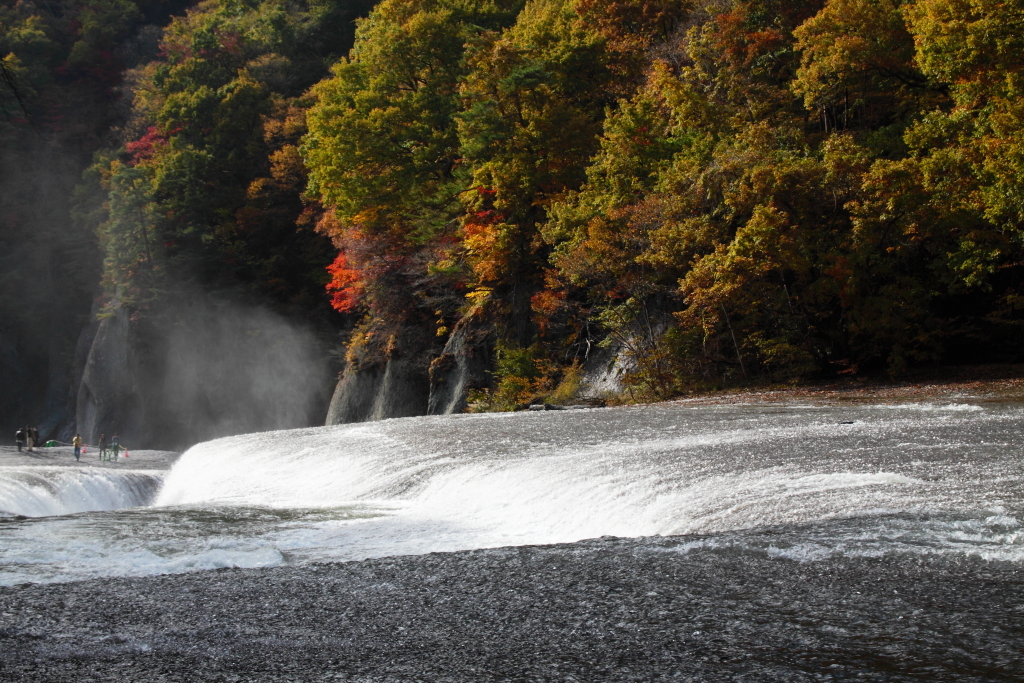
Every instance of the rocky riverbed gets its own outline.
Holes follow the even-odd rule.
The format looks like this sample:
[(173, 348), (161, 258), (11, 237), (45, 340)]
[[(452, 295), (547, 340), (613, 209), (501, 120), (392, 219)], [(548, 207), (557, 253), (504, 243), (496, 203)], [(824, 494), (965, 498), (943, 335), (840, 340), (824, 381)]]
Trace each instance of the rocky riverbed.
[(0, 467), (23, 466), (95, 467), (106, 469), (127, 469), (168, 470), (181, 454), (177, 452), (160, 450), (130, 450), (128, 458), (123, 456), (114, 461), (100, 461), (98, 448), (90, 446), (77, 462), (74, 457), (74, 450), (72, 446), (39, 447), (30, 452), (26, 449), (20, 451), (14, 446), (0, 446)]
[(0, 588), (0, 680), (43, 682), (377, 681), (1020, 681), (1024, 676), (1024, 572), (1019, 564), (956, 556), (890, 554), (874, 557), (834, 555), (803, 562), (778, 552), (790, 534), (806, 537), (807, 529), (776, 528), (703, 536), (638, 539), (601, 539), (571, 544), (509, 548), (255, 570), (228, 569), (186, 574)]

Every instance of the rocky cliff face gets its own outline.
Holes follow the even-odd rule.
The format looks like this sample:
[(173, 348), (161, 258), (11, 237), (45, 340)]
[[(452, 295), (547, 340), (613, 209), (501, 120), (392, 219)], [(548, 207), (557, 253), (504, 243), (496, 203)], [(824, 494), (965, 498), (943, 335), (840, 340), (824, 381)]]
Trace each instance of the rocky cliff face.
[(449, 414), (463, 412), (467, 406), (467, 398), (469, 390), (482, 388), (488, 384), (491, 360), (493, 356), (493, 344), (492, 333), (489, 327), (477, 324), (471, 319), (465, 319), (457, 325), (442, 352), (429, 366), (430, 392), (427, 410), (428, 414)]
[[(158, 316), (133, 316), (129, 308), (120, 308), (83, 331), (74, 368), (76, 428), (88, 442), (95, 443), (100, 434), (118, 434), (128, 446), (179, 449), (200, 441), (232, 434), (326, 424), (337, 424), (432, 414), (462, 413), (466, 408), (468, 391), (488, 386), (494, 350), (493, 329), (484, 321), (465, 319), (457, 325), (443, 347), (412, 324), (387, 333), (364, 333), (363, 341), (350, 345), (348, 361), (327, 406), (332, 373), (325, 349), (309, 331), (266, 310), (200, 298), (171, 307)], [(629, 361), (619, 349), (595, 349), (587, 360), (580, 398), (595, 400), (622, 390), (621, 377)]]
[(622, 345), (613, 345), (607, 348), (593, 345), (586, 357), (583, 368), (584, 373), (576, 396), (581, 400), (592, 403), (601, 402), (621, 394), (627, 390), (624, 382), (625, 376), (635, 369), (635, 362)]
[(488, 327), (475, 325), (472, 320), (464, 320), (458, 324), (443, 348), (439, 349), (435, 340), (424, 338), (410, 326), (390, 336), (378, 334), (376, 342), (358, 345), (349, 354), (349, 362), (337, 385), (327, 417), (327, 424), (338, 424), (431, 414), (448, 414), (465, 411), (468, 390), (486, 386), (492, 353), (491, 333)]
[(436, 353), (434, 341), (424, 336), (418, 326), (405, 324), (386, 327), (379, 325), (358, 331), (349, 345), (345, 370), (338, 382), (328, 411), (326, 424), (338, 424), (422, 415), (426, 414), (430, 391), (428, 372), (430, 358)]
[(388, 418), (414, 416), (426, 414), (430, 388), (424, 363), (411, 359), (389, 359), (382, 365), (350, 365), (338, 382), (327, 414), (326, 425), (377, 420)]
[[(418, 348), (409, 329), (401, 342), (365, 346), (350, 356), (349, 364), (337, 384), (327, 418), (328, 425), (412, 416), (460, 413), (466, 411), (469, 392), (490, 385), (494, 350), (493, 327), (483, 321), (467, 318), (459, 322), (441, 350), (420, 344)], [(617, 345), (606, 348), (594, 345), (584, 361), (584, 373), (575, 399), (591, 404), (600, 403), (627, 391), (622, 379), (633, 369), (633, 361), (624, 348)], [(391, 346), (393, 356), (387, 358), (383, 346)]]
[(125, 443), (131, 443), (144, 436), (142, 398), (139, 391), (139, 382), (148, 380), (139, 361), (138, 342), (132, 330), (127, 309), (120, 308), (99, 324), (89, 349), (78, 390), (76, 409), (76, 431), (89, 443), (95, 443), (101, 433), (123, 435)]
[(100, 434), (118, 433), (122, 442), (132, 447), (180, 449), (197, 442), (231, 434), (323, 424), (329, 395), (331, 370), (325, 347), (310, 330), (265, 309), (202, 297), (168, 307), (158, 315), (133, 317), (129, 308), (117, 308), (99, 324), (88, 350), (77, 392), (76, 418), (78, 430), (86, 441), (94, 444)]

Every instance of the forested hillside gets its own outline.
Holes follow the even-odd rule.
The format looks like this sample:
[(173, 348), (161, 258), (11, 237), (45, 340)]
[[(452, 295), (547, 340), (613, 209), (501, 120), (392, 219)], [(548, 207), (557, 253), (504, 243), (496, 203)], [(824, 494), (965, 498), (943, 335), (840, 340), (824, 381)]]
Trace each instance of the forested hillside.
[(335, 308), (365, 315), (350, 348), (350, 360), (375, 362), (365, 345), (387, 357), (413, 326), (422, 336), (404, 343), (436, 353), (438, 344), (463, 327), (487, 328), (494, 375), (474, 396), (478, 407), (508, 408), (532, 400), (570, 397), (581, 364), (596, 343), (616, 348), (634, 396), (665, 397), (688, 388), (875, 372), (899, 375), (914, 365), (1019, 360), (1021, 351), (1022, 116), (1024, 5), (1020, 2), (736, 0), (538, 0), (516, 3), (385, 0), (360, 28), (356, 48), (318, 87), (302, 149), (310, 174), (310, 190), (330, 211), (319, 226), (340, 247), (331, 286)]
[[(304, 130), (304, 94), (353, 44), (356, 18), (373, 4), (361, 1), (157, 3), (101, 0), (83, 3), (6, 3), (0, 28), (3, 63), (2, 101), (4, 210), (0, 353), (5, 381), (2, 412), (4, 426), (36, 422), (49, 437), (80, 427), (142, 436), (161, 431), (153, 421), (178, 422), (165, 430), (164, 444), (183, 445), (196, 436), (212, 434), (190, 417), (175, 416), (176, 404), (192, 402), (232, 429), (259, 427), (265, 415), (238, 393), (292, 374), (292, 383), (309, 383), (301, 365), (311, 365), (308, 356), (273, 372), (256, 367), (261, 361), (280, 360), (284, 347), (303, 337), (295, 356), (333, 343), (345, 320), (334, 316), (323, 290), (334, 254), (328, 240), (310, 229), (315, 220), (300, 200), (306, 177), (296, 146)], [(221, 394), (183, 392), (173, 384), (180, 365), (207, 362), (177, 384), (217, 384)], [(252, 414), (248, 421), (233, 416), (227, 400), (238, 404), (234, 412)], [(327, 373), (322, 352), (311, 364)], [(280, 386), (282, 402), (292, 398), (289, 386)], [(304, 324), (295, 337), (289, 320)], [(320, 342), (304, 338), (310, 328)]]
[(197, 5), (102, 0), (84, 5), (5, 3), (2, 17), (4, 186), (3, 353), (21, 381), (44, 371), (73, 377), (73, 340), (90, 318), (121, 315), (148, 340), (194, 314), (176, 306), (199, 292), (311, 323), (346, 361), (332, 421), (465, 409), (510, 409), (530, 401), (571, 402), (595, 364), (616, 367), (631, 399), (664, 398), (687, 390), (870, 374), (900, 375), (923, 365), (1021, 361), (1024, 198), (1024, 3), (938, 0), (382, 0), (209, 0)]
[(77, 209), (98, 236), (105, 255), (103, 288), (121, 304), (155, 315), (166, 298), (196, 284), (207, 289), (242, 285), (259, 297), (309, 313), (327, 307), (322, 287), (327, 277), (324, 269), (334, 258), (327, 241), (312, 232), (314, 209), (305, 210), (300, 198), (307, 177), (296, 147), (305, 129), (306, 92), (352, 44), (352, 18), (369, 5), (314, 0), (310, 2), (205, 2), (172, 21), (163, 31), (158, 58), (126, 73), (132, 108), (121, 134), (123, 145), (101, 151), (79, 191)]

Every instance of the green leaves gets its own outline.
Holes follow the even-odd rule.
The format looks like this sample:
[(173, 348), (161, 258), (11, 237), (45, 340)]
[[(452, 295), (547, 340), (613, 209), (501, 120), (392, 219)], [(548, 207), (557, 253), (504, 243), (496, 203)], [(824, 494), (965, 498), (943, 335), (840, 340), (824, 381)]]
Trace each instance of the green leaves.
[[(132, 83), (135, 100), (132, 127), (137, 138), (129, 141), (120, 159), (100, 161), (97, 170), (108, 194), (107, 213), (99, 228), (107, 257), (106, 287), (110, 291), (132, 292), (131, 300), (139, 304), (170, 294), (189, 281), (222, 288), (255, 288), (279, 303), (298, 304), (307, 310), (328, 309), (322, 288), (329, 276), (321, 269), (333, 260), (327, 240), (312, 231), (315, 211), (304, 214), (300, 197), (307, 179), (295, 146), (306, 129), (302, 109), (310, 100), (292, 99), (290, 93), (308, 86), (311, 69), (317, 79), (325, 75), (324, 58), (340, 53), (346, 38), (337, 25), (337, 18), (356, 5), (333, 2), (287, 4), (272, 0), (206, 3), (173, 20), (163, 33), (161, 59), (134, 71)], [(304, 230), (295, 223), (305, 214)]]
[(356, 223), (370, 230), (398, 230), (422, 240), (439, 231), (452, 218), (455, 199), (466, 184), (457, 180), (458, 141), (454, 117), (459, 108), (458, 81), (467, 74), (463, 59), (465, 44), (478, 25), (489, 25), (508, 15), (508, 11), (485, 2), (450, 8), (441, 3), (419, 3), (404, 1), (383, 2), (360, 26), (359, 38), (349, 60), (341, 62), (333, 68), (334, 77), (319, 84), (314, 91), (318, 101), (310, 113), (310, 130), (301, 149), (310, 169), (310, 192), (335, 209), (341, 222)]

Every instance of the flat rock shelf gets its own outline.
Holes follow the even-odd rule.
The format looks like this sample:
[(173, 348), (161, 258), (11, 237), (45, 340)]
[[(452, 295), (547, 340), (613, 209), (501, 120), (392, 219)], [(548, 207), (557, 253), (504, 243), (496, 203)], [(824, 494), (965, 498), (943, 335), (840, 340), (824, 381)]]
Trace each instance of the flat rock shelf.
[(1024, 571), (1020, 564), (954, 555), (900, 553), (852, 557), (836, 554), (801, 561), (773, 551), (809, 534), (795, 525), (709, 535), (635, 539), (605, 538), (569, 544), (505, 548), (264, 569), (225, 569), (207, 572), (0, 588), (0, 680), (44, 682), (341, 681), (1024, 681)]

